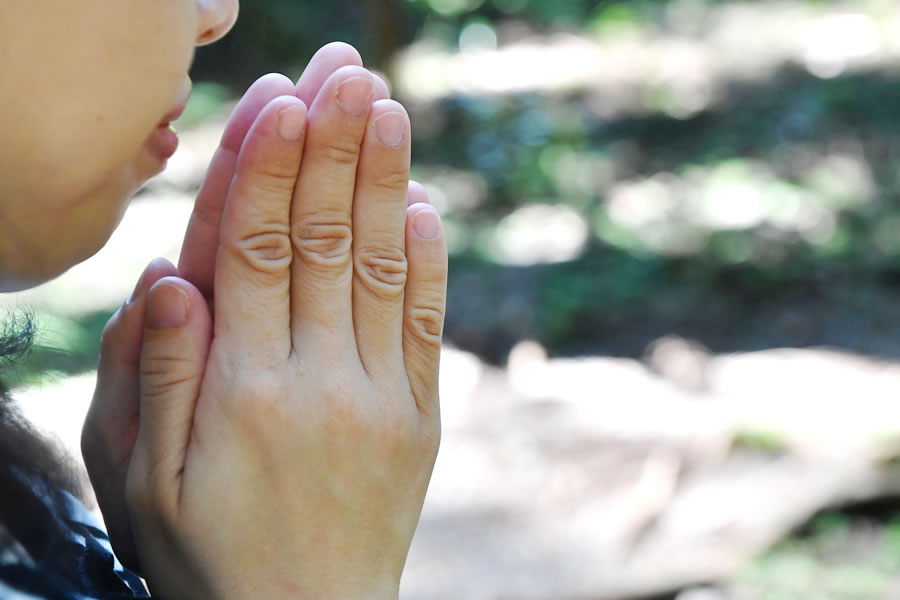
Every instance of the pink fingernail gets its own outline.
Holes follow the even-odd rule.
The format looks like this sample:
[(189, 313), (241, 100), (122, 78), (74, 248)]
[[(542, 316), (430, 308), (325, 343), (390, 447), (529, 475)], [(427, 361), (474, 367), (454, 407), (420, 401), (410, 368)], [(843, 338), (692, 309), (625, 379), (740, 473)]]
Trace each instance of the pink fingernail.
[(190, 302), (187, 293), (176, 285), (169, 284), (151, 287), (151, 295), (147, 307), (146, 320), (148, 328), (156, 330), (165, 330), (183, 326), (188, 320)]
[(280, 111), (278, 115), (278, 130), (279, 134), (285, 141), (292, 142), (298, 141), (303, 135), (306, 125), (306, 112), (302, 106), (294, 105)]
[(337, 103), (346, 113), (352, 116), (360, 116), (368, 112), (372, 104), (374, 97), (374, 84), (371, 77), (354, 76), (347, 79), (338, 86), (337, 93)]
[(414, 216), (412, 225), (414, 230), (419, 237), (426, 240), (434, 239), (438, 237), (440, 232), (440, 220), (438, 214), (430, 207), (420, 211)]
[(376, 135), (381, 142), (385, 145), (392, 148), (399, 148), (405, 140), (406, 136), (406, 120), (402, 114), (398, 112), (391, 112), (378, 116), (375, 120), (375, 129)]

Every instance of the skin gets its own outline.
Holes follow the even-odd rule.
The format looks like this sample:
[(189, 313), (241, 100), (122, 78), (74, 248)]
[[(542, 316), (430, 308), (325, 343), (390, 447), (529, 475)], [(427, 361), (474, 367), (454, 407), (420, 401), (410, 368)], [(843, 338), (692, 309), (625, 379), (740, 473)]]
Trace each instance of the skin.
[[(417, 184), (409, 183), (410, 124), (404, 108), (388, 98), (385, 84), (362, 67), (358, 54), (345, 44), (332, 44), (319, 51), (297, 85), (276, 74), (264, 77), (250, 88), (232, 117), (197, 198), (178, 267), (156, 260), (147, 267), (133, 294), (106, 326), (97, 387), (82, 441), (86, 463), (117, 552), (145, 575), (154, 594), (175, 598), (394, 598), (435, 460), (440, 436), (437, 378), (446, 284), (446, 246), (440, 220)], [(161, 166), (149, 160), (143, 143), (170, 107), (190, 61), (193, 45), (219, 38), (232, 24), (237, 2), (178, 0), (84, 0), (74, 9), (61, 0), (0, 7), (0, 35), (2, 55), (41, 56), (28, 69), (2, 63), (8, 85), (0, 124), (11, 141), (0, 152), (0, 280), (5, 289), (21, 288), (49, 278), (96, 251), (114, 227), (130, 194)], [(50, 98), (60, 80), (67, 86), (65, 104)], [(80, 64), (111, 61), (93, 73), (78, 72)], [(115, 94), (122, 89), (141, 91), (125, 99)]]
[(128, 199), (144, 181), (163, 167), (147, 150), (144, 143), (179, 95), (192, 60), (195, 45), (213, 42), (229, 31), (238, 14), (238, 0), (157, 0), (150, 2), (107, 0), (42, 0), (38, 2), (6, 2), (0, 10), (0, 67), (6, 82), (0, 95), (0, 131), (4, 131), (0, 154), (0, 280), (3, 292), (29, 287), (61, 273), (71, 265), (92, 255), (103, 245), (121, 217)]

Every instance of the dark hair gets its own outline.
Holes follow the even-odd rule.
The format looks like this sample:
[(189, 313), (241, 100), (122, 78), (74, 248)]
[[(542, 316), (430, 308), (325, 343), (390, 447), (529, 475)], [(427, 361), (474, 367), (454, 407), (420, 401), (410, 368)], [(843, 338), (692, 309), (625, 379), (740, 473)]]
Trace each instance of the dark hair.
[[(27, 515), (35, 515), (36, 499), (32, 488), (23, 480), (22, 475), (37, 478), (46, 483), (50, 490), (64, 490), (76, 496), (81, 496), (82, 484), (76, 470), (58, 445), (44, 438), (22, 415), (11, 399), (8, 389), (0, 379), (0, 531), (5, 526), (14, 537), (25, 543), (34, 532), (35, 525)], [(15, 363), (25, 357), (34, 342), (36, 329), (33, 315), (28, 313), (17, 313), (6, 321), (0, 334), (0, 373), (15, 367)], [(61, 498), (50, 498), (55, 503), (62, 502)], [(0, 535), (0, 551), (4, 544)]]
[[(0, 338), (0, 375), (25, 356), (33, 344), (36, 332), (34, 318), (31, 313), (13, 313), (5, 323)], [(4, 395), (9, 392), (0, 378), (0, 394)]]

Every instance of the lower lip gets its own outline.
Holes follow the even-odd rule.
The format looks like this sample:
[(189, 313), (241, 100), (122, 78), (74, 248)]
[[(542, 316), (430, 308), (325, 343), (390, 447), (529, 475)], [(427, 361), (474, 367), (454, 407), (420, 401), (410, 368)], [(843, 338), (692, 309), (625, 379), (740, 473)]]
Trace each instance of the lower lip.
[(157, 128), (147, 141), (146, 146), (152, 155), (156, 157), (161, 161), (165, 161), (175, 154), (178, 147), (179, 142), (177, 134), (167, 126), (162, 126)]

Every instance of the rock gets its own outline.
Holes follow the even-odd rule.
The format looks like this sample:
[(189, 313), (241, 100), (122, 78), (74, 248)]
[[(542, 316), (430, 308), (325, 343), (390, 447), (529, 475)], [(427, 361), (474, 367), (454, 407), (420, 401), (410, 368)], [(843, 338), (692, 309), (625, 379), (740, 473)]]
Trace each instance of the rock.
[(709, 386), (707, 370), (710, 360), (710, 351), (697, 342), (675, 336), (667, 336), (656, 341), (648, 347), (645, 360), (651, 370), (683, 389), (687, 391), (700, 392), (708, 391)]
[[(705, 582), (727, 580), (737, 569), (824, 508), (900, 493), (900, 468), (884, 458), (884, 432), (892, 423), (872, 418), (850, 418), (860, 406), (889, 415), (880, 391), (900, 389), (891, 366), (834, 351), (773, 351), (708, 358), (708, 390), (688, 392), (635, 361), (600, 358), (547, 360), (538, 346), (526, 344), (513, 353), (508, 374), (482, 365), (474, 381), (473, 359), (447, 349), (443, 378), (466, 381), (467, 399), (444, 393), (442, 403), (456, 414), (446, 432), (417, 535), (413, 543), (400, 595), (407, 600), (434, 600), (446, 598), (531, 600), (643, 598), (687, 588), (685, 598), (726, 598), (716, 589), (694, 587)], [(783, 449), (772, 452), (732, 444), (746, 427), (764, 426), (783, 438)], [(832, 419), (818, 420), (819, 413), (842, 418), (851, 431), (828, 441)], [(871, 398), (826, 393), (842, 377), (846, 388), (866, 389)], [(781, 385), (780, 371), (793, 374), (793, 386)], [(815, 380), (825, 364), (832, 371), (819, 385)], [(457, 378), (454, 365), (467, 365), (465, 375)], [(473, 411), (466, 420), (459, 407)]]
[[(514, 352), (510, 372), (485, 366), (474, 356), (446, 347), (442, 359), (443, 443), (402, 584), (402, 599), (411, 600), (462, 598), (469, 600), (540, 600), (645, 598), (686, 589), (681, 599), (695, 600), (718, 590), (698, 587), (711, 581), (727, 581), (741, 566), (823, 509), (900, 494), (900, 439), (893, 398), (900, 386), (898, 365), (829, 350), (777, 350), (709, 358), (709, 390), (689, 393), (635, 361), (605, 358), (547, 359), (536, 345), (526, 345)], [(16, 391), (28, 417), (55, 435), (78, 457), (78, 431), (94, 382), (92, 374)], [(747, 427), (762, 428), (783, 441), (776, 452), (733, 443)], [(745, 600), (733, 594), (725, 600)]]

